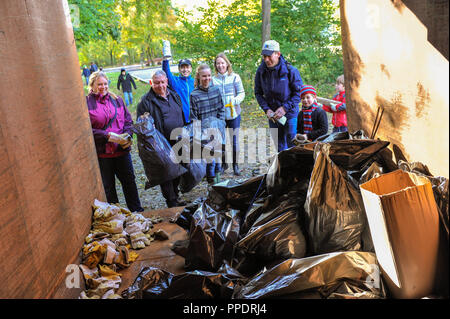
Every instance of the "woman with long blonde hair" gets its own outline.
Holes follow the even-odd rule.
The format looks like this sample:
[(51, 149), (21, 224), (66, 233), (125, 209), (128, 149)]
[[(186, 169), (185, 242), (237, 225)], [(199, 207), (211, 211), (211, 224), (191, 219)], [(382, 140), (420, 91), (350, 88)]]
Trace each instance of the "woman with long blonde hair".
[[(214, 63), (216, 74), (213, 78), (213, 85), (219, 87), (225, 107), (225, 117), (226, 127), (232, 129), (232, 144), (233, 154), (232, 159), (234, 175), (239, 176), (240, 174), (238, 164), (239, 138), (239, 132), (241, 117), (241, 105), (245, 97), (245, 93), (242, 81), (239, 75), (233, 72), (231, 63), (225, 54), (226, 53), (219, 53), (216, 57)], [(225, 152), (223, 152), (222, 159), (224, 172), (228, 167), (225, 156)]]
[(116, 190), (115, 177), (117, 176), (122, 186), (127, 206), (132, 212), (143, 212), (135, 181), (135, 176), (130, 154), (132, 142), (132, 134), (131, 130), (133, 122), (130, 113), (123, 102), (122, 98), (109, 91), (108, 82), (108, 78), (105, 73), (100, 70), (91, 74), (89, 81), (89, 93), (86, 98), (100, 169), (101, 174), (106, 196), (108, 203), (119, 203)]

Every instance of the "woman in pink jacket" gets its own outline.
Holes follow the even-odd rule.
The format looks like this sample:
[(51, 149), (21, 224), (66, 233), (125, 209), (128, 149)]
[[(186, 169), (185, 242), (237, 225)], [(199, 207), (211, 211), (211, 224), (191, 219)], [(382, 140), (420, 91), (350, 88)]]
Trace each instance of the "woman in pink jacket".
[(124, 104), (123, 100), (108, 90), (108, 79), (105, 73), (99, 71), (91, 74), (89, 81), (89, 95), (86, 97), (93, 134), (103, 183), (108, 203), (114, 204), (119, 202), (116, 190), (115, 177), (121, 182), (127, 206), (131, 212), (142, 212), (143, 210), (140, 201), (135, 180), (134, 170), (131, 159), (130, 153), (132, 141), (132, 134), (131, 130), (133, 122), (130, 113)]

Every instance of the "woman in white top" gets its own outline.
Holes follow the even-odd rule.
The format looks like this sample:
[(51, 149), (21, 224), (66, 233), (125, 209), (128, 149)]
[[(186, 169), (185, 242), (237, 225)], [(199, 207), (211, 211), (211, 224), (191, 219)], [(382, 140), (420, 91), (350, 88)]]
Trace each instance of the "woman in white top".
[[(240, 76), (232, 71), (232, 67), (230, 62), (224, 53), (219, 53), (215, 59), (214, 63), (216, 74), (213, 78), (213, 85), (219, 87), (225, 107), (225, 117), (226, 127), (232, 129), (233, 155), (233, 167), (234, 175), (239, 176), (240, 174), (238, 165), (239, 137), (239, 131), (241, 118), (240, 114), (242, 110), (240, 106), (245, 97), (245, 94), (242, 82)], [(223, 152), (222, 160), (223, 166), (222, 165), (224, 171), (229, 167), (225, 157), (225, 152)]]

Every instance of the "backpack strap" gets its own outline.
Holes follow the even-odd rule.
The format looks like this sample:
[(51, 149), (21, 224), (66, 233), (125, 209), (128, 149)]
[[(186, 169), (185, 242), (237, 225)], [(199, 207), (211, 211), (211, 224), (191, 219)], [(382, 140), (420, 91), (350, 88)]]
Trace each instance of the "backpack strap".
[(103, 127), (103, 130), (105, 130), (110, 127), (115, 119), (116, 119), (117, 115), (117, 108), (118, 110), (117, 101), (111, 96), (110, 95), (110, 99), (112, 103), (114, 106), (115, 112), (114, 117), (110, 119), (108, 123)]

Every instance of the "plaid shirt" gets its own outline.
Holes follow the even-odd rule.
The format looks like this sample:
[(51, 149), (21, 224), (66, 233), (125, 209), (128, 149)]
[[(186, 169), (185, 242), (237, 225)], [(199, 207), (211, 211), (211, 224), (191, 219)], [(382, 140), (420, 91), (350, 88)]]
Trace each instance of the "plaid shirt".
[(190, 99), (191, 110), (190, 113), (190, 120), (201, 120), (205, 119), (209, 117), (215, 117), (222, 120), (225, 120), (225, 110), (221, 94), (219, 87), (215, 86), (211, 86), (206, 89), (199, 87), (195, 88), (191, 94)]

